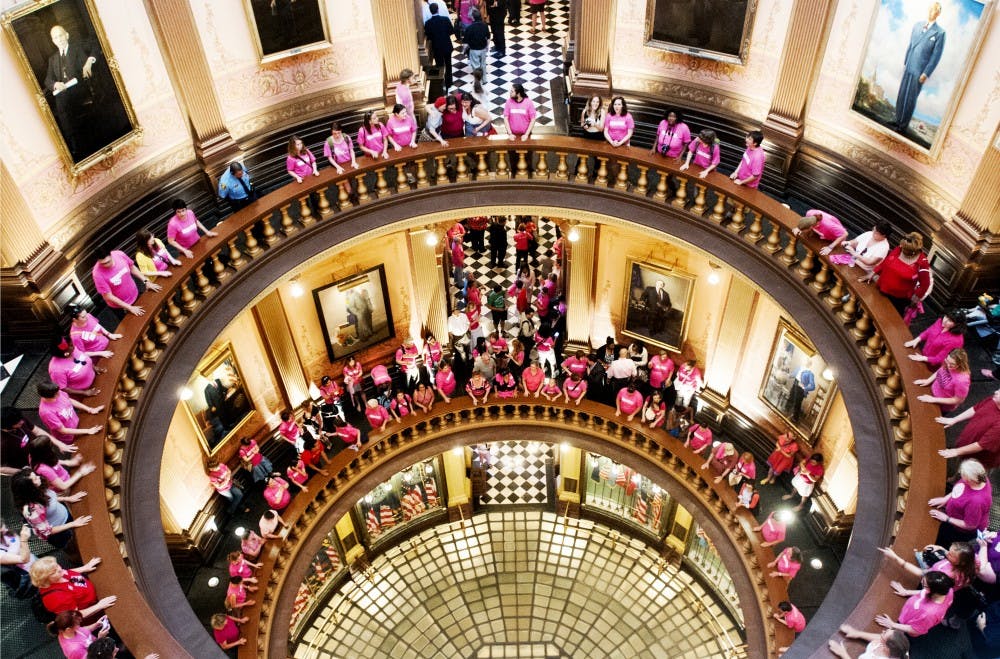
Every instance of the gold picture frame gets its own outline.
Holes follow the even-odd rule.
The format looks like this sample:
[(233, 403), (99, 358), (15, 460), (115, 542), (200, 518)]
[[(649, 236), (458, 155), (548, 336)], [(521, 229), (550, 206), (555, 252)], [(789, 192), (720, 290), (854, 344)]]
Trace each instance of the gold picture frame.
[[(922, 3), (909, 0), (879, 0), (875, 4), (864, 49), (855, 78), (854, 95), (848, 100), (847, 109), (863, 118), (867, 126), (877, 133), (888, 136), (933, 159), (937, 159), (993, 17), (995, 0), (955, 0), (947, 7), (962, 14), (962, 18), (943, 14), (935, 18), (935, 25), (942, 26), (940, 34), (934, 34), (938, 29), (921, 30), (918, 24), (926, 21), (932, 0)], [(905, 73), (907, 53), (919, 51), (918, 39), (927, 41), (927, 46), (934, 38), (941, 47), (930, 74), (915, 92), (911, 115), (903, 128), (894, 128), (895, 120), (904, 121), (895, 110), (902, 97), (900, 90)], [(897, 57), (881, 57), (888, 44), (892, 46)], [(936, 104), (939, 98), (948, 99), (943, 109)], [(927, 56), (933, 59), (934, 49), (928, 48)], [(872, 48), (877, 35), (878, 48)], [(956, 58), (956, 62), (949, 62), (948, 57)], [(914, 62), (921, 56), (915, 53)], [(881, 85), (888, 80), (888, 88)]]
[(209, 353), (198, 366), (188, 381), (185, 399), (181, 402), (191, 421), (203, 449), (208, 456), (213, 456), (235, 436), (252, 418), (256, 410), (245, 386), (245, 381), (231, 344), (226, 342)]
[(686, 335), (693, 290), (696, 276), (664, 266), (628, 259), (627, 266), (629, 281), (626, 285), (622, 305), (622, 334), (644, 341), (648, 345), (657, 346), (673, 352), (681, 352)]
[(60, 154), (73, 177), (102, 161), (140, 137), (142, 133), (103, 28), (99, 20), (94, 0), (37, 0), (14, 8), (0, 17), (12, 49)]
[(253, 41), (262, 64), (308, 52), (332, 47), (327, 24), (324, 0), (243, 0)]
[(837, 383), (825, 361), (809, 341), (794, 328), (790, 322), (782, 318), (779, 323), (758, 395), (761, 400), (804, 440), (812, 446), (828, 414), (836, 391)]
[(647, 0), (644, 45), (670, 52), (742, 65), (747, 61), (758, 0), (683, 0)]

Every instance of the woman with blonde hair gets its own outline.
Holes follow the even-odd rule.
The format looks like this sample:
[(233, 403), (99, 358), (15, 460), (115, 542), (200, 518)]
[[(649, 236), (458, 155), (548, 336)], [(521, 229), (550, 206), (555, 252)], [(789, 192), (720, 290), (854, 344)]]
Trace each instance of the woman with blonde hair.
[(930, 516), (941, 522), (935, 544), (947, 546), (954, 542), (970, 541), (976, 538), (977, 531), (985, 530), (989, 522), (992, 499), (992, 488), (983, 465), (978, 460), (967, 459), (960, 464), (958, 472), (960, 479), (954, 486), (950, 494), (940, 497), (929, 499)]
[(932, 393), (917, 396), (921, 402), (939, 404), (942, 413), (947, 413), (952, 411), (965, 400), (968, 394), (971, 382), (971, 373), (969, 365), (968, 355), (964, 349), (955, 349), (950, 352), (940, 367), (927, 378), (915, 380), (916, 385), (925, 387), (930, 385)]
[(593, 95), (588, 101), (581, 113), (580, 126), (583, 131), (583, 136), (588, 139), (597, 140), (603, 139), (605, 115), (602, 99), (597, 95)]
[(54, 557), (46, 556), (35, 561), (29, 571), (32, 584), (38, 589), (42, 604), (50, 612), (56, 614), (66, 611), (78, 610), (83, 619), (87, 620), (96, 614), (114, 605), (118, 599), (114, 596), (98, 599), (94, 584), (83, 575), (94, 571), (100, 563), (100, 558), (95, 557), (82, 566), (75, 569), (65, 569), (60, 566)]

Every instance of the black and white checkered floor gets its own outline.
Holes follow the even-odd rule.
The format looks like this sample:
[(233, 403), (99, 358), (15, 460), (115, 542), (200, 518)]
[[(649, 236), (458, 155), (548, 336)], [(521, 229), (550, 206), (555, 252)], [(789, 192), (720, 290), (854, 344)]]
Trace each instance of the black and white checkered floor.
[[(487, 60), (484, 83), (484, 87), (490, 102), (490, 111), (496, 116), (501, 115), (503, 104), (508, 99), (511, 83), (518, 82), (524, 84), (527, 95), (535, 102), (538, 115), (536, 126), (551, 126), (554, 122), (553, 100), (550, 85), (552, 80), (563, 77), (563, 41), (569, 30), (569, 0), (548, 0), (546, 7), (546, 30), (531, 34), (531, 20), (527, 10), (527, 2), (523, 2), (519, 26), (505, 25), (506, 51), (505, 57), (501, 58), (491, 53)], [(455, 49), (453, 57), (453, 71), (455, 88), (460, 91), (471, 90), (473, 83), (472, 71), (467, 58), (460, 49)]]
[(490, 443), (490, 452), (492, 456), (486, 493), (481, 500), (485, 504), (544, 504), (548, 502), (547, 488), (546, 461), (553, 459), (552, 445), (533, 442), (510, 441)]

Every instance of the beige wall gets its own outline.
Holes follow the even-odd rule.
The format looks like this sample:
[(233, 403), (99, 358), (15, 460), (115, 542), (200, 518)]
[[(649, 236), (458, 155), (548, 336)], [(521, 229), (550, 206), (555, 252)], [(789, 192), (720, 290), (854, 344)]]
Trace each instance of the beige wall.
[(353, 87), (350, 95), (331, 94), (308, 104), (298, 103), (280, 112), (278, 119), (291, 121), (318, 110), (323, 114), (334, 110), (330, 104), (381, 96), (382, 70), (370, 4), (362, 0), (325, 0), (326, 18), (332, 47), (305, 53), (262, 64), (253, 41), (243, 0), (190, 0), (197, 23), (203, 26), (200, 35), (209, 65), (212, 69), (224, 119), (236, 140), (266, 127), (258, 115), (272, 107), (345, 86)]
[[(204, 470), (207, 455), (198, 438), (195, 423), (179, 403), (168, 430), (161, 465), (160, 495), (165, 527), (168, 532), (177, 532), (187, 528), (212, 495), (212, 489)], [(230, 342), (256, 413), (242, 428), (241, 435), (251, 435), (264, 426), (276, 427), (279, 415), (283, 408), (282, 397), (266, 356), (265, 348), (257, 329), (251, 313), (243, 313), (223, 332), (212, 348)], [(229, 461), (236, 453), (238, 444), (232, 441), (215, 456), (220, 462)]]

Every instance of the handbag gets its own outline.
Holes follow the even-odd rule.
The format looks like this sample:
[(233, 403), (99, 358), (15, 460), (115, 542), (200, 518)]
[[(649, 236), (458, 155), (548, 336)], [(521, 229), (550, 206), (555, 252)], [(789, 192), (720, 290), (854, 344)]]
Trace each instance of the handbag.
[(903, 323), (908, 326), (916, 319), (916, 317), (924, 312), (923, 303), (919, 301), (909, 305), (906, 309), (903, 315)]

